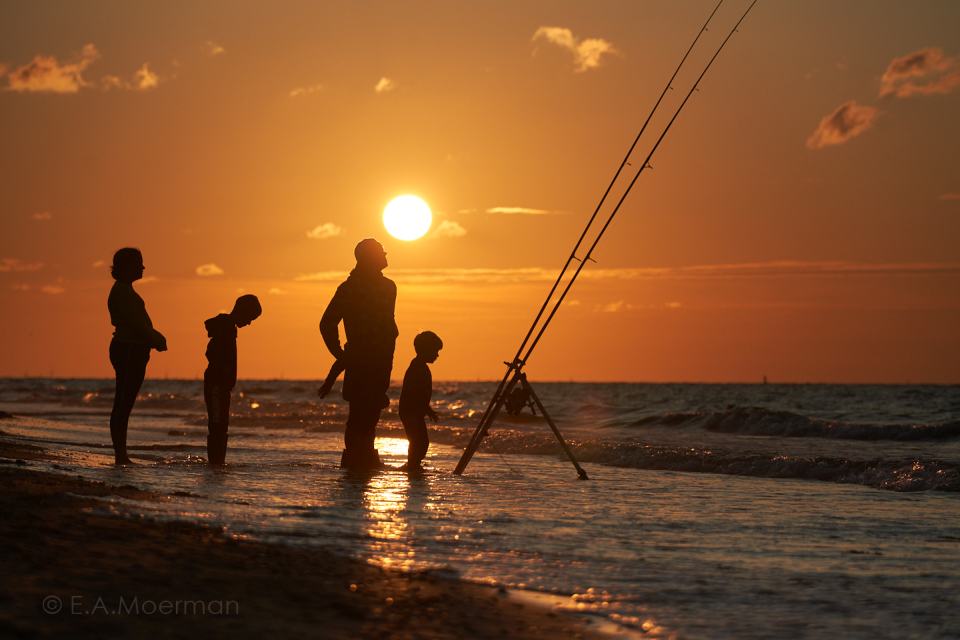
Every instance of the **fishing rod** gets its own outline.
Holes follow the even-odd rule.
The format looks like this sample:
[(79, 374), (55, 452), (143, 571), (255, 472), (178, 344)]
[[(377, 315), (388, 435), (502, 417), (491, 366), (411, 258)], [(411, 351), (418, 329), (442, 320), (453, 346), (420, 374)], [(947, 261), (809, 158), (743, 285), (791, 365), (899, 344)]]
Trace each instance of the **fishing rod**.
[[(651, 167), (650, 161), (678, 117), (706, 74), (728, 42), (757, 2), (753, 0), (714, 53), (655, 142), (641, 166), (635, 174), (582, 259), (575, 255), (607, 196), (620, 174), (647, 125), (692, 49), (723, 2), (720, 0), (689, 48), (671, 77), (602, 197), (552, 288), (512, 362), (505, 363), (508, 368), (453, 473), (462, 474), (503, 404), (506, 398), (516, 384), (520, 383), (528, 394), (533, 392), (521, 371), (542, 337), (572, 286), (587, 263), (592, 260), (592, 253), (607, 230), (643, 171)], [(561, 281), (572, 260), (577, 260), (579, 264), (531, 343), (523, 355), (523, 350)], [(545, 415), (550, 426), (582, 478), (586, 478), (586, 473), (580, 468), (552, 420)], [(537, 403), (543, 407), (534, 394)]]
[[(611, 191), (623, 171), (651, 120), (667, 93), (672, 88), (672, 84), (692, 51), (725, 0), (719, 0), (687, 49), (670, 77), (624, 156), (620, 164), (598, 202), (595, 208), (535, 317), (522, 341), (512, 362), (504, 364), (509, 366), (481, 417), (480, 426), (486, 425), (491, 420), (490, 416), (498, 399), (504, 394), (504, 389), (509, 383), (511, 372), (519, 369), (516, 365), (520, 360), (522, 354), (568, 269), (574, 260), (579, 260), (576, 255)], [(467, 449), (476, 449), (486, 430), (477, 429)], [(462, 473), (461, 464), (454, 473)]]

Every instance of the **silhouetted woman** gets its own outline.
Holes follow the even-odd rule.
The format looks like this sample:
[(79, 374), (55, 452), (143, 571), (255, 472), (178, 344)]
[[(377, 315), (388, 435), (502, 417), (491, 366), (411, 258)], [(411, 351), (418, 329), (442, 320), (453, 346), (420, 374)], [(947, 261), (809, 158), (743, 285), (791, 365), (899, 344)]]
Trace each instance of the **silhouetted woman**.
[(109, 351), (110, 359), (116, 374), (116, 386), (114, 402), (110, 420), (110, 428), (116, 464), (131, 464), (126, 449), (128, 419), (145, 376), (145, 371), (151, 348), (162, 352), (167, 349), (165, 337), (154, 329), (143, 300), (133, 289), (133, 282), (142, 278), (144, 266), (141, 252), (135, 248), (122, 248), (114, 254), (111, 274), (115, 281), (108, 298), (108, 307), (112, 324), (115, 328)]

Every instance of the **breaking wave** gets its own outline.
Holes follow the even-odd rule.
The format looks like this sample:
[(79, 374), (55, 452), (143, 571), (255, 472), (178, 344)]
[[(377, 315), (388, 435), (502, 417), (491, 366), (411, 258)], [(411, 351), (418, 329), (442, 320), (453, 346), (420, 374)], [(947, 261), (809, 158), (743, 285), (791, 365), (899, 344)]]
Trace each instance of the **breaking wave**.
[(709, 431), (750, 435), (789, 437), (809, 437), (866, 440), (889, 440), (906, 441), (950, 439), (960, 437), (960, 420), (936, 424), (882, 424), (852, 423), (819, 419), (785, 411), (765, 409), (758, 407), (732, 407), (724, 411), (707, 412), (670, 413), (644, 417), (633, 422), (632, 426), (698, 427)]

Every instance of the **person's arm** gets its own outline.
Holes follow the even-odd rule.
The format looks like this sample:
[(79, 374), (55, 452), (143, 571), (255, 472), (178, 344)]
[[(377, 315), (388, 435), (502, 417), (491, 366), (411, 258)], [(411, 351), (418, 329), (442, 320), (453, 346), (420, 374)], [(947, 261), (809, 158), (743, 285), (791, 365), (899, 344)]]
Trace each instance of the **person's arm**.
[(332, 365), (325, 380), (320, 388), (318, 393), (320, 397), (325, 397), (333, 387), (340, 374), (344, 371), (345, 367), (342, 361), (337, 360)]
[(340, 342), (339, 329), (339, 325), (343, 318), (343, 311), (344, 303), (341, 289), (339, 287), (328, 305), (321, 318), (319, 325), (320, 332), (325, 344), (329, 351), (337, 361), (342, 361), (344, 357), (344, 351)]
[(142, 299), (131, 286), (117, 289), (107, 302), (116, 327), (123, 327), (145, 343), (160, 351), (166, 351), (166, 338), (159, 332), (154, 329)]

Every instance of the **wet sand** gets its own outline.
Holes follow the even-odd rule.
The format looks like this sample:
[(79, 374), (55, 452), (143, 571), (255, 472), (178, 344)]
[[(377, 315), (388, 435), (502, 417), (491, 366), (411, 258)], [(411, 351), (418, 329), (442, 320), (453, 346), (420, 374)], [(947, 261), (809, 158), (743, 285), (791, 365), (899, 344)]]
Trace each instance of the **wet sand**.
[(427, 574), (411, 574), (389, 571), (319, 549), (301, 549), (230, 537), (220, 529), (188, 523), (167, 523), (144, 520), (121, 504), (97, 499), (108, 496), (141, 500), (175, 500), (127, 486), (115, 487), (67, 476), (26, 470), (31, 460), (51, 459), (54, 455), (36, 446), (13, 442), (7, 437), (0, 445), (0, 542), (3, 571), (0, 593), (0, 637), (26, 638), (41, 637), (99, 638), (104, 637), (199, 637), (452, 638), (598, 638), (587, 622), (518, 601), (500, 590)]

